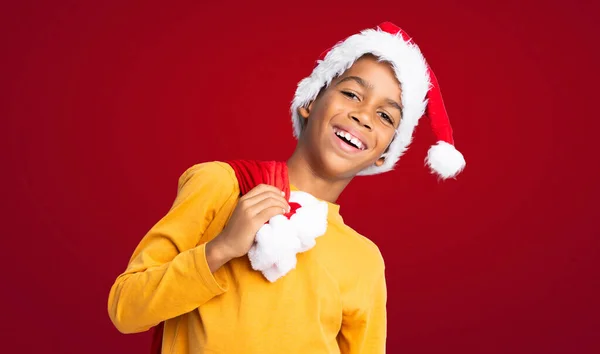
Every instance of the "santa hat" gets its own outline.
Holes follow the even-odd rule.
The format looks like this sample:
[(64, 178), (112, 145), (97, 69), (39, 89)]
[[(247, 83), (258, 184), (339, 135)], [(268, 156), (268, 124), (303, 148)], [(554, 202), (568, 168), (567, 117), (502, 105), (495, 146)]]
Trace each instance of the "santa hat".
[(298, 108), (308, 106), (317, 96), (323, 87), (328, 86), (334, 78), (344, 73), (357, 59), (366, 54), (371, 54), (386, 62), (390, 63), (401, 86), (401, 98), (403, 109), (403, 115), (395, 136), (384, 156), (384, 163), (380, 166), (372, 166), (360, 172), (359, 175), (371, 175), (390, 171), (411, 142), (413, 132), (420, 118), (425, 115), (429, 118), (430, 124), (437, 141), (429, 150), (425, 161), (432, 171), (444, 179), (454, 177), (466, 167), (464, 157), (454, 146), (451, 127), (436, 77), (424, 58), (418, 47), (406, 33), (392, 23), (386, 22), (381, 24), (375, 29), (368, 29), (347, 38), (322, 54), (310, 76), (302, 80), (298, 85), (291, 108), (294, 137), (300, 137), (305, 121), (298, 113)]

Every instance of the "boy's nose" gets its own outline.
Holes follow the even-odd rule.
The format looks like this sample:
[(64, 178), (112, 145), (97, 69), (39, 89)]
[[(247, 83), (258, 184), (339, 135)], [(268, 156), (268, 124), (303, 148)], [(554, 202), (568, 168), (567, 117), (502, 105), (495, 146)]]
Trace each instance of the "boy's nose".
[(371, 130), (370, 122), (370, 118), (368, 114), (364, 113), (356, 112), (352, 112), (350, 115), (353, 120), (370, 130)]

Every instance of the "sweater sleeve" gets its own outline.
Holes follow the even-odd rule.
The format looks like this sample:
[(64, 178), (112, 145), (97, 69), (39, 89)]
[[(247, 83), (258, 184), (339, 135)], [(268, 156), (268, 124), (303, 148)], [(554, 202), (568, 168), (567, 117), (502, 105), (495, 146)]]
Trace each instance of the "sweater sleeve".
[(233, 173), (216, 162), (195, 165), (183, 173), (179, 179), (177, 197), (167, 214), (148, 231), (135, 250), (125, 272), (118, 277), (112, 287), (109, 295), (108, 306), (109, 315), (116, 328), (123, 333), (135, 333), (147, 330), (163, 321), (170, 319), (191, 311), (218, 295), (226, 291), (225, 279), (218, 279), (211, 273), (206, 259), (204, 233), (221, 207), (239, 191)]
[[(363, 295), (367, 306), (363, 309), (355, 309), (344, 314), (340, 333), (338, 336), (338, 343), (342, 354), (380, 354), (385, 353), (386, 349), (387, 321), (386, 307), (387, 297), (387, 293), (385, 277), (385, 272), (383, 271), (376, 277), (374, 282), (367, 283), (363, 289), (369, 289)], [(361, 289), (365, 284), (360, 285)]]

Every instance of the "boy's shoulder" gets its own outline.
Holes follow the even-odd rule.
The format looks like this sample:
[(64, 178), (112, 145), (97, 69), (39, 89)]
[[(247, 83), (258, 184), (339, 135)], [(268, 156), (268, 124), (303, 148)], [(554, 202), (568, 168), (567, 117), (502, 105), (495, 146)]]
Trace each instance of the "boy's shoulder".
[(224, 162), (216, 161), (212, 161), (208, 162), (204, 162), (195, 164), (189, 167), (180, 175), (178, 183), (181, 186), (187, 183), (199, 180), (206, 182), (213, 182), (221, 185), (236, 184), (237, 180), (234, 172), (230, 165)]
[(227, 194), (233, 192), (239, 188), (237, 179), (235, 173), (229, 164), (219, 161), (209, 161), (195, 164), (187, 168), (180, 176), (178, 180), (178, 190), (181, 194), (185, 189), (192, 193), (200, 188)]
[(382, 254), (378, 246), (371, 240), (358, 232), (348, 225), (344, 224), (342, 227), (342, 233), (345, 239), (344, 244), (347, 250), (352, 253), (353, 259), (358, 259), (362, 260), (363, 265), (367, 265), (376, 269), (385, 267)]

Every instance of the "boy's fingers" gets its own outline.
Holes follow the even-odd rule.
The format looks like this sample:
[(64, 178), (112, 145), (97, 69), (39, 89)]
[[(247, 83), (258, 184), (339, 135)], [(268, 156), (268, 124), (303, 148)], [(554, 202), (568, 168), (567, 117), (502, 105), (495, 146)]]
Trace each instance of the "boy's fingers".
[(276, 200), (282, 203), (283, 207), (287, 209), (289, 206), (288, 202), (281, 195), (276, 192), (271, 191), (268, 191), (261, 193), (251, 198), (249, 198), (243, 201), (244, 205), (246, 208), (250, 208), (256, 205), (266, 199), (271, 198)]
[(259, 220), (261, 224), (261, 225), (268, 221), (269, 220), (274, 216), (281, 214), (284, 214), (283, 210), (280, 207), (276, 206), (272, 206), (274, 207), (269, 207), (259, 212), (256, 217), (258, 222)]
[(278, 209), (282, 214), (287, 212), (289, 207), (287, 203), (277, 198), (268, 197), (264, 199), (253, 205), (247, 209), (248, 214), (252, 217), (256, 217), (262, 212), (267, 209), (274, 208)]
[(276, 187), (270, 185), (264, 184), (260, 184), (251, 190), (240, 199), (248, 199), (253, 197), (259, 194), (264, 192), (269, 191), (276, 193), (282, 196), (283, 196), (283, 192), (279, 189)]

